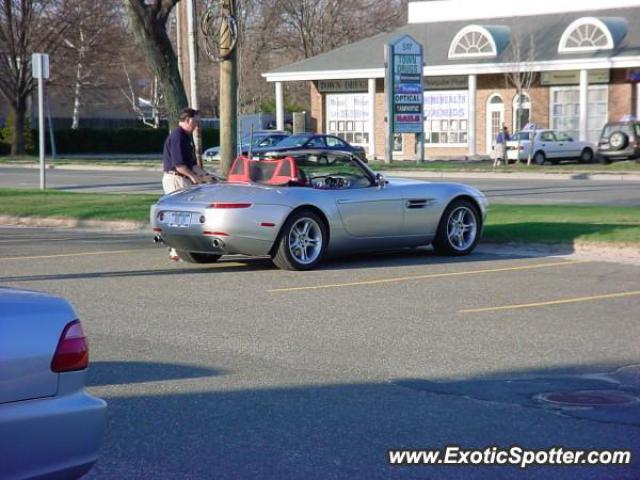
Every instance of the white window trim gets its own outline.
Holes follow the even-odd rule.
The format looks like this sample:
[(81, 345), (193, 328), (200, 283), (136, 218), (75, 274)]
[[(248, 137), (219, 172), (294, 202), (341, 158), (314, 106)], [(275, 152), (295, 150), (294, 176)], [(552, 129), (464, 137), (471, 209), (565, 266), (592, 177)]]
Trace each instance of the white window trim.
[[(554, 106), (553, 98), (555, 92), (564, 91), (577, 90), (580, 86), (557, 86), (549, 88), (549, 130), (555, 130), (553, 124), (553, 104)], [(608, 104), (609, 98), (609, 85), (588, 85), (588, 91), (599, 90), (603, 90), (607, 91), (607, 118), (609, 115), (609, 108)]]
[[(493, 58), (497, 57), (497, 46), (492, 34), (488, 29), (479, 25), (468, 25), (458, 32), (450, 44), (448, 55), (448, 59), (477, 58)], [(464, 36), (472, 31), (480, 34), (488, 40), (492, 50), (491, 52), (461, 53), (455, 53), (455, 49), (458, 43)]]
[[(558, 50), (559, 53), (591, 52), (605, 50), (610, 50), (614, 48), (614, 41), (611, 32), (606, 24), (601, 20), (595, 17), (583, 17), (571, 23), (564, 31), (559, 43)], [(584, 25), (591, 25), (601, 30), (607, 38), (607, 46), (572, 47), (568, 47), (567, 44), (569, 38), (574, 31)]]
[[(518, 96), (517, 94), (513, 96), (512, 105), (512, 127), (515, 133), (515, 125), (517, 116), (518, 102)], [(526, 92), (522, 92), (522, 95), (527, 98), (522, 104), (522, 109), (528, 109), (531, 116), (532, 110), (532, 104), (530, 95)], [(520, 128), (521, 129), (525, 126), (521, 125)]]

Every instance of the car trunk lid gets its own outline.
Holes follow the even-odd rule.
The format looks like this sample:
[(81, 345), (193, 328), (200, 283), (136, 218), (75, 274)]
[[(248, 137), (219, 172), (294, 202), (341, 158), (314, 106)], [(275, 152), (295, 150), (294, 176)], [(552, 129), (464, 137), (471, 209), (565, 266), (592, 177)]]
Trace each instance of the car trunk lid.
[(73, 309), (64, 299), (36, 292), (0, 288), (0, 403), (13, 402), (56, 395), (58, 387), (58, 374), (51, 371), (51, 362), (57, 347), (62, 331), (67, 324), (76, 318)]

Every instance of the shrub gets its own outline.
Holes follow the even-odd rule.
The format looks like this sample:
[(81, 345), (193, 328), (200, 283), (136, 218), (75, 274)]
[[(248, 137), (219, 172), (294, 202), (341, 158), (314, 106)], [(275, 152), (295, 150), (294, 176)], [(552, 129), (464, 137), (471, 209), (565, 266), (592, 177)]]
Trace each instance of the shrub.
[[(81, 128), (79, 129), (59, 129), (54, 131), (57, 153), (66, 154), (111, 153), (132, 154), (161, 153), (169, 130), (164, 129), (140, 128), (107, 128), (97, 129)], [(202, 129), (203, 145), (211, 145), (219, 143), (219, 131), (212, 129)], [(48, 152), (50, 152), (50, 139), (47, 131), (46, 139)]]

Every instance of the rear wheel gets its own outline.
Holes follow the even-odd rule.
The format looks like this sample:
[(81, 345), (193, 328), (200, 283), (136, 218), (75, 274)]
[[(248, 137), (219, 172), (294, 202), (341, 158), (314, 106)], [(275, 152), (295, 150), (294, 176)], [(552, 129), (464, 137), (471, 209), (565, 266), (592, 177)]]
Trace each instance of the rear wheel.
[(533, 162), (537, 165), (542, 165), (545, 163), (546, 159), (544, 152), (541, 151), (537, 151), (539, 152), (536, 152), (533, 158)]
[(582, 163), (590, 163), (593, 161), (594, 155), (593, 151), (589, 148), (585, 148), (582, 152), (580, 156), (579, 161)]
[(310, 210), (301, 210), (291, 215), (285, 224), (278, 240), (277, 249), (273, 257), (273, 262), (278, 268), (286, 270), (308, 270), (314, 268), (322, 259), (328, 238), (326, 226), (320, 216)]
[(220, 254), (212, 254), (204, 253), (192, 252), (181, 250), (176, 250), (179, 257), (184, 261), (191, 263), (213, 263), (217, 261), (221, 256)]
[(433, 246), (437, 253), (445, 255), (460, 256), (467, 255), (472, 252), (478, 241), (481, 228), (481, 220), (477, 208), (470, 200), (460, 199), (452, 202), (446, 209), (440, 221)]

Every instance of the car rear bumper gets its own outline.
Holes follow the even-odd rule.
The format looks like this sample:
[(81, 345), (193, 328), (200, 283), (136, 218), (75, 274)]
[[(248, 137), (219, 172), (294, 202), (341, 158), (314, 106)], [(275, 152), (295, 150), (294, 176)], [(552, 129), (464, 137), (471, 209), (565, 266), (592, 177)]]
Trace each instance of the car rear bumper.
[(606, 150), (598, 149), (597, 155), (608, 158), (640, 158), (640, 148), (633, 147), (620, 150)]
[(4, 404), (0, 404), (0, 476), (3, 480), (76, 478), (90, 470), (98, 457), (98, 452), (104, 433), (106, 422), (106, 402), (90, 395), (83, 389), (72, 394)]
[[(157, 204), (151, 208), (151, 224), (165, 244), (178, 250), (193, 252), (217, 254), (240, 254), (260, 256), (269, 254), (281, 227), (291, 209), (280, 205), (254, 205), (250, 208), (228, 209), (209, 209), (182, 207), (183, 206), (171, 207)], [(192, 220), (187, 226), (173, 226), (168, 220), (171, 211), (187, 211), (192, 213)], [(163, 221), (158, 217), (162, 211)]]

